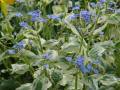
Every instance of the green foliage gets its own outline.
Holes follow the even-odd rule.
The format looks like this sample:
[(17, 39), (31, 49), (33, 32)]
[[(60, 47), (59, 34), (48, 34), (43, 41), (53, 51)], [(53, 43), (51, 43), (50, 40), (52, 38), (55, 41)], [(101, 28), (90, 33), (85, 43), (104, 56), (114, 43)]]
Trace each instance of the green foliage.
[(58, 83), (61, 79), (62, 81), (62, 74), (59, 72), (53, 71), (51, 75), (51, 77), (55, 84), (56, 83)]
[[(8, 14), (4, 17), (3, 13), (0, 13), (0, 29), (1, 27), (0, 34), (0, 90), (119, 90), (120, 84), (120, 68), (119, 70), (120, 64), (120, 11), (118, 7), (118, 1), (110, 0), (106, 0), (106, 2), (100, 3), (99, 0), (23, 0), (17, 1), (12, 5), (8, 9)], [(2, 9), (5, 8), (6, 10), (6, 4), (2, 4), (4, 5)]]

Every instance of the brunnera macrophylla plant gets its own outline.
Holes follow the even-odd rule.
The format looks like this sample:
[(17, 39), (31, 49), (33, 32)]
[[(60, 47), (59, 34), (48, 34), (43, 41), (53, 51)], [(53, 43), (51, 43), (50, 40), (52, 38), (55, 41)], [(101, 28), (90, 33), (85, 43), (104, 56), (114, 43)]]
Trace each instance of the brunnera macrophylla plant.
[[(8, 90), (8, 86), (10, 90), (107, 90), (111, 89), (114, 90), (118, 89), (120, 85), (119, 80), (119, 63), (120, 54), (119, 56), (120, 50), (120, 36), (119, 38), (120, 32), (120, 11), (117, 5), (117, 1), (111, 0), (80, 1), (66, 0), (68, 1), (60, 0), (39, 0), (41, 1), (33, 0), (17, 0), (12, 6), (8, 6), (9, 10), (7, 17), (1, 11), (0, 16), (1, 23), (0, 24), (1, 29), (0, 32), (0, 90)], [(85, 7), (81, 6), (81, 2), (85, 4)]]

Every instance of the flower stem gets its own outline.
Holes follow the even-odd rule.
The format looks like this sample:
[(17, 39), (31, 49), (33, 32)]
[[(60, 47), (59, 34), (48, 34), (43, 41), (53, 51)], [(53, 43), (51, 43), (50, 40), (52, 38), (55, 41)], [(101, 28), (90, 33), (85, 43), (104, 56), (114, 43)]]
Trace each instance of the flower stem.
[(43, 52), (43, 50), (41, 42), (41, 38), (38, 34), (38, 38), (39, 40), (38, 39), (40, 47), (42, 54)]
[(75, 78), (75, 90), (79, 89), (78, 88), (78, 73), (76, 73)]

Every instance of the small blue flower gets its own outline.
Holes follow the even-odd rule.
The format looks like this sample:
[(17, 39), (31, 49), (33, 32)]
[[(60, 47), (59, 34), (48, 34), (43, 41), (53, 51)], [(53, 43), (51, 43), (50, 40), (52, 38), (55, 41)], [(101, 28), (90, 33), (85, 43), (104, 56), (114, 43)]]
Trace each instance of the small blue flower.
[(21, 3), (25, 1), (23, 0), (16, 0), (16, 2), (17, 2)]
[(107, 1), (105, 0), (99, 0), (99, 2), (104, 3)]
[(16, 51), (14, 50), (8, 50), (7, 53), (11, 55), (16, 54)]
[(44, 65), (45, 69), (48, 69), (50, 67), (48, 66), (50, 65), (46, 64)]
[(97, 74), (99, 73), (98, 69), (93, 69), (94, 73)]
[(91, 7), (95, 8), (96, 6), (97, 5), (93, 2), (89, 4), (91, 5)]
[(14, 15), (17, 17), (22, 17), (23, 15), (19, 12)]
[(48, 59), (49, 61), (50, 58), (49, 53), (45, 53), (44, 55), (43, 53), (43, 58)]
[(100, 31), (102, 32), (99, 32), (99, 35), (104, 35), (104, 32)]
[(73, 20), (80, 16), (79, 14), (71, 14), (68, 18), (71, 20)]
[(43, 18), (39, 18), (38, 21), (39, 22), (47, 22), (47, 20)]
[(97, 2), (97, 4), (96, 4), (98, 8), (103, 8), (103, 4), (101, 2)]
[(41, 13), (39, 10), (33, 10), (35, 11), (28, 12), (28, 16), (29, 15), (35, 18), (35, 17), (39, 17)]
[(40, 16), (41, 12), (39, 10), (36, 10), (28, 12), (28, 15), (32, 16), (31, 17), (31, 21), (37, 21)]
[(69, 56), (64, 58), (69, 62), (70, 62), (72, 61), (72, 57)]
[(28, 26), (27, 22), (22, 21), (22, 22), (19, 23), (20, 26), (25, 28), (29, 27)]
[(50, 19), (56, 20), (60, 20), (60, 17), (57, 15), (48, 15), (46, 16)]
[(84, 57), (80, 56), (78, 56), (76, 62), (75, 62), (78, 67), (84, 64)]
[(26, 45), (24, 41), (20, 41), (20, 42), (13, 46), (13, 48), (20, 49), (26, 48), (25, 47)]
[(89, 63), (87, 66), (88, 73), (89, 72), (91, 72), (93, 68), (92, 66), (93, 65)]
[(86, 23), (89, 23), (90, 21), (90, 12), (86, 10), (84, 10), (80, 12), (80, 16), (84, 19)]
[(79, 67), (82, 73), (84, 74), (88, 73), (88, 72), (87, 68), (83, 65), (82, 65)]
[(76, 6), (71, 9), (73, 10), (79, 10), (81, 8), (78, 6)]
[(91, 63), (96, 64), (97, 64), (97, 65), (101, 63), (99, 60), (96, 60)]
[(31, 20), (33, 22), (37, 21), (38, 19), (38, 17), (32, 17)]

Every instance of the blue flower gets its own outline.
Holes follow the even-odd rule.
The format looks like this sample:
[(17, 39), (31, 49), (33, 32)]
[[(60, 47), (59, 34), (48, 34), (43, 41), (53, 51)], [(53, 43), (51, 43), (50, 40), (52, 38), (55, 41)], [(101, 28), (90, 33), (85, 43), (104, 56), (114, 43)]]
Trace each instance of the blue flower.
[(22, 22), (19, 23), (20, 26), (25, 28), (29, 27), (28, 26), (27, 22), (22, 21)]
[(23, 0), (16, 0), (16, 2), (17, 2), (21, 3), (25, 1)]
[(78, 67), (84, 64), (84, 57), (80, 56), (78, 56), (76, 62), (75, 62)]
[(19, 12), (14, 15), (17, 17), (22, 17), (23, 15)]
[(102, 32), (99, 32), (99, 35), (104, 35), (104, 32), (100, 31)]
[(104, 3), (107, 1), (105, 0), (99, 0), (99, 2)]
[(48, 15), (46, 16), (50, 19), (56, 20), (60, 20), (60, 17), (57, 15)]
[(71, 20), (73, 20), (80, 16), (79, 14), (71, 14), (68, 18)]
[(101, 2), (97, 2), (97, 4), (96, 4), (98, 8), (103, 8), (103, 4)]
[(97, 5), (93, 2), (89, 4), (91, 5), (91, 7), (95, 8), (96, 6)]
[(44, 55), (43, 53), (43, 58), (48, 59), (50, 59), (49, 53), (45, 53)]
[(28, 15), (32, 16), (31, 17), (31, 21), (37, 21), (40, 16), (41, 12), (38, 10), (33, 10), (35, 11), (28, 12)]
[(39, 22), (47, 22), (47, 20), (43, 18), (39, 18), (38, 21)]
[(32, 17), (31, 20), (32, 21), (34, 22), (38, 20), (38, 17)]
[(88, 73), (88, 72), (87, 68), (83, 65), (82, 65), (79, 67), (82, 73), (84, 74)]
[(39, 17), (41, 13), (39, 10), (33, 10), (35, 11), (28, 12), (28, 16), (29, 15), (35, 18), (35, 17)]
[(89, 23), (90, 21), (90, 12), (86, 10), (84, 10), (80, 12), (80, 16), (84, 19), (86, 23)]
[(70, 62), (72, 61), (72, 57), (69, 56), (64, 58), (69, 62)]
[(91, 63), (95, 64), (100, 64), (100, 61), (98, 60), (96, 60)]
[(16, 51), (14, 50), (8, 50), (7, 53), (11, 55), (14, 54), (16, 54)]
[(78, 6), (76, 6), (71, 9), (73, 10), (79, 10), (81, 8)]
[(50, 65), (46, 64), (42, 66), (46, 67), (44, 68), (47, 69), (49, 68), (49, 66)]
[(25, 47), (26, 45), (24, 41), (20, 41), (20, 42), (13, 46), (13, 48), (20, 49), (26, 48)]
[(99, 73), (98, 69), (93, 69), (94, 73), (97, 74)]
[(93, 65), (89, 63), (87, 66), (88, 73), (89, 72), (91, 72), (93, 68), (92, 66)]

